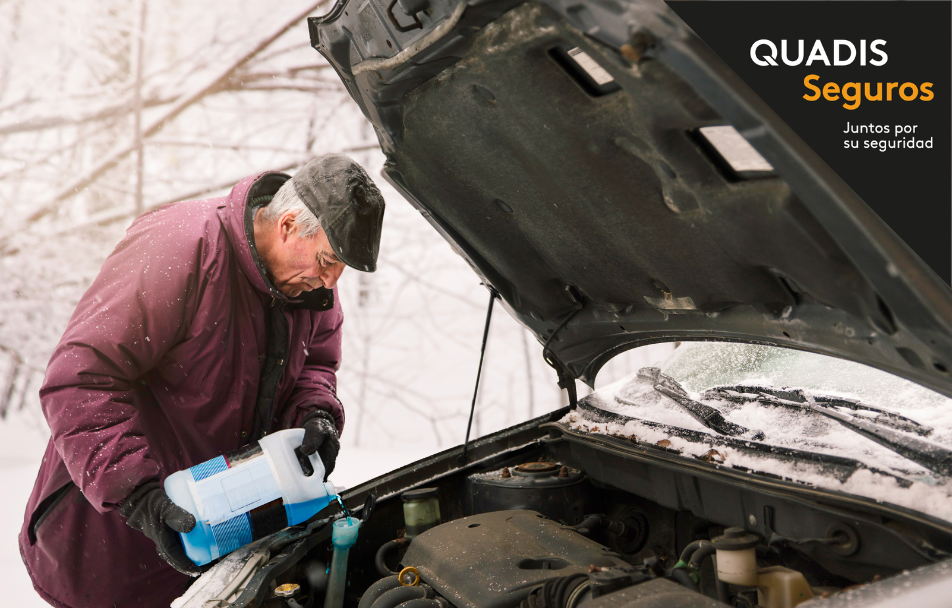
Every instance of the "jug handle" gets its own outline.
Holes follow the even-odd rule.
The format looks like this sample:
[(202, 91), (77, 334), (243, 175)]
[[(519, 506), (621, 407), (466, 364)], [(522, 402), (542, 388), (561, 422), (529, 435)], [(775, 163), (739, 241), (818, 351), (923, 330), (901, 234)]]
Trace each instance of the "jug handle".
[(313, 476), (314, 470), (312, 465), (308, 456), (301, 451), (301, 447), (294, 448), (294, 452), (301, 467), (303, 474), (307, 477)]

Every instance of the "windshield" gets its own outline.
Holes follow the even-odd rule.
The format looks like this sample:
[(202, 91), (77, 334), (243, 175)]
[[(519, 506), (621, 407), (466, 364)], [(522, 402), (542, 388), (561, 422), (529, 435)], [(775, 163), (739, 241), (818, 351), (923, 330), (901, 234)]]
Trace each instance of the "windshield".
[(688, 391), (698, 393), (713, 387), (742, 384), (772, 387), (791, 387), (805, 389), (818, 393), (847, 397), (902, 413), (907, 411), (914, 420), (917, 414), (930, 420), (916, 420), (937, 428), (952, 426), (952, 400), (909, 381), (858, 363), (813, 353), (762, 345), (708, 342), (683, 343), (661, 366), (662, 372), (674, 378)]
[[(952, 449), (952, 399), (890, 374), (860, 364), (822, 355), (769, 346), (715, 342), (689, 342), (681, 344), (657, 369), (645, 368), (593, 393), (585, 403), (620, 417), (610, 424), (592, 425), (580, 409), (569, 422), (581, 430), (623, 436), (668, 447), (689, 457), (704, 458), (713, 447), (712, 461), (898, 504), (952, 521), (952, 481), (830, 417), (812, 409), (804, 400), (841, 416), (878, 425), (888, 424), (888, 430)], [(832, 479), (820, 468), (796, 460), (776, 461), (768, 457), (718, 444), (732, 424), (748, 431), (737, 439), (754, 439), (757, 443), (859, 461), (859, 469), (846, 479)], [(701, 409), (721, 415), (726, 425), (711, 425)], [(698, 432), (690, 437), (671, 431), (679, 429)], [(671, 383), (682, 392), (670, 390)], [(711, 437), (707, 443), (696, 438)]]

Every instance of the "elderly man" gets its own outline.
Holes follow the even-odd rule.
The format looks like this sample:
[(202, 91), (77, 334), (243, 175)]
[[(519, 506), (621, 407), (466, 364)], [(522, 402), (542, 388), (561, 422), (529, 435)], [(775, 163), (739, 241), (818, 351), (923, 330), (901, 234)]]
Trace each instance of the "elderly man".
[(200, 571), (185, 555), (176, 532), (188, 532), (195, 523), (194, 518), (171, 502), (160, 485), (169, 474), (245, 446), (270, 432), (291, 427), (305, 428), (304, 452), (318, 452), (330, 472), (334, 466), (345, 415), (336, 394), (336, 372), (340, 362), (342, 314), (335, 286), (346, 264), (368, 273), (375, 270), (384, 206), (381, 194), (362, 168), (344, 155), (328, 155), (310, 162), (292, 178), (280, 173), (266, 173), (241, 180), (227, 197), (167, 205), (136, 219), (79, 303), (50, 361), (40, 397), (52, 434), (29, 504), (19, 539), (21, 553), (38, 593), (49, 603), (64, 608), (167, 607)]

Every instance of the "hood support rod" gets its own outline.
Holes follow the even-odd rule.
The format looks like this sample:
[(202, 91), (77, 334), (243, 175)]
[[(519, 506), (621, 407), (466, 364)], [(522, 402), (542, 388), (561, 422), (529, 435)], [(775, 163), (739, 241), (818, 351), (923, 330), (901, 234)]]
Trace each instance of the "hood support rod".
[(499, 294), (494, 287), (490, 286), (490, 299), (487, 310), (487, 314), (481, 346), (479, 363), (474, 391), (463, 450), (458, 460), (458, 464), (462, 466), (466, 464), (466, 459), (468, 451), (471, 429), (477, 400), (479, 383), (483, 364), (492, 314), (495, 300)]
[(569, 400), (570, 407), (574, 409), (577, 404), (577, 391), (575, 383), (575, 379), (569, 372), (567, 366), (557, 357), (550, 351), (550, 346), (556, 336), (582, 309), (581, 303), (577, 308), (567, 315), (563, 321), (558, 325), (546, 341), (543, 350), (543, 359), (558, 373), (558, 386), (567, 391)]

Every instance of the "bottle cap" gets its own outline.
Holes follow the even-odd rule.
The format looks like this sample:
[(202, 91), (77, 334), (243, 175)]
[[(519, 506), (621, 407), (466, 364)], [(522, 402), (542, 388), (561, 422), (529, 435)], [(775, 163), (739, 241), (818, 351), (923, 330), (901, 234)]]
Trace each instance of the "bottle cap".
[(407, 491), (402, 494), (402, 500), (405, 502), (431, 497), (437, 496), (438, 492), (438, 488), (432, 487), (426, 488), (419, 488)]
[(275, 595), (279, 597), (292, 597), (300, 590), (300, 585), (292, 583), (287, 583), (279, 586), (275, 588)]
[(761, 542), (757, 535), (740, 528), (732, 527), (734, 528), (727, 528), (722, 536), (715, 537), (712, 542), (716, 550), (721, 551), (735, 551), (744, 550), (756, 547)]

